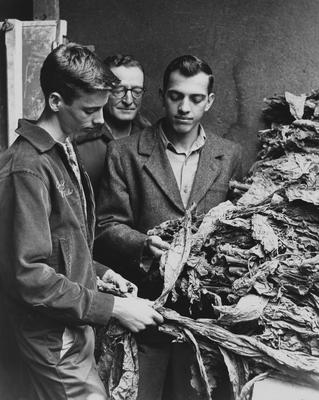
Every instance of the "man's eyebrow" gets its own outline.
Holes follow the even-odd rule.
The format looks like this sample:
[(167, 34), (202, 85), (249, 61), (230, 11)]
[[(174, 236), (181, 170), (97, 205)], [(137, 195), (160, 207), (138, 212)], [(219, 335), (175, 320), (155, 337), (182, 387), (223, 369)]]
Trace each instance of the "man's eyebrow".
[(168, 93), (172, 93), (180, 95), (185, 96), (184, 93), (181, 92), (177, 90), (173, 89), (168, 89), (167, 91)]
[[(191, 96), (206, 96), (206, 94), (202, 93), (191, 93), (187, 95)], [(179, 91), (175, 89), (169, 89), (166, 91), (170, 92), (174, 92), (176, 93), (185, 95), (184, 93)]]

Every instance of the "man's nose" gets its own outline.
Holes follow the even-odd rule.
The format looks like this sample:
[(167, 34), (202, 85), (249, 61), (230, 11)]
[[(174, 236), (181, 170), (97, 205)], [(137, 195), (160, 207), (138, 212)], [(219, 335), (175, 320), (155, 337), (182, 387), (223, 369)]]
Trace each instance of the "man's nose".
[(190, 112), (190, 102), (188, 98), (186, 97), (184, 97), (179, 104), (178, 110), (180, 111), (178, 112), (186, 113)]
[(94, 114), (93, 124), (96, 125), (102, 125), (104, 124), (103, 109), (102, 107), (100, 110), (95, 113)]
[(132, 104), (134, 100), (133, 99), (133, 98), (131, 90), (127, 90), (125, 95), (122, 99), (122, 103), (123, 102), (126, 104)]

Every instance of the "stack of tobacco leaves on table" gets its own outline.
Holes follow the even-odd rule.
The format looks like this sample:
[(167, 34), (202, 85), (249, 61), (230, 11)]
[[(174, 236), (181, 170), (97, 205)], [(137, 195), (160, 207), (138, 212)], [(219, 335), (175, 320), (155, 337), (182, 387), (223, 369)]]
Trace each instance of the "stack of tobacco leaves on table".
[[(160, 236), (172, 245), (160, 261), (159, 267), (163, 280), (163, 292), (154, 304), (166, 319), (161, 329), (181, 341), (186, 340), (191, 342), (197, 355), (199, 377), (198, 388), (203, 398), (214, 399), (214, 389), (218, 382), (218, 372), (222, 366), (227, 368), (234, 400), (249, 399), (253, 383), (267, 376), (271, 376), (319, 388), (319, 174), (319, 90), (308, 95), (295, 96), (287, 92), (282, 96), (266, 99), (265, 117), (271, 124), (271, 128), (258, 132), (262, 148), (244, 183), (231, 182), (231, 186), (237, 194), (237, 200), (232, 203), (227, 201), (212, 209), (204, 216), (195, 216), (190, 210), (183, 219), (165, 222), (149, 232)], [(119, 399), (118, 390), (126, 393), (128, 381), (137, 386), (138, 378), (138, 367), (134, 337), (126, 333), (112, 336), (113, 350), (121, 344), (122, 351), (116, 377), (104, 379), (115, 399)], [(106, 365), (106, 357), (112, 347), (108, 341), (104, 347), (99, 365)], [(130, 399), (136, 399), (136, 393), (130, 393)], [(125, 357), (123, 348), (130, 349)]]

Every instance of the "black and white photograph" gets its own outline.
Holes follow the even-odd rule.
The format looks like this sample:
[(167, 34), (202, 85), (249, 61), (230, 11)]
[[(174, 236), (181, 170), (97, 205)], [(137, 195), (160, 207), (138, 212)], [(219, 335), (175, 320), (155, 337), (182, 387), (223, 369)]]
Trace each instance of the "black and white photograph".
[(0, 0), (0, 400), (319, 400), (319, 0)]

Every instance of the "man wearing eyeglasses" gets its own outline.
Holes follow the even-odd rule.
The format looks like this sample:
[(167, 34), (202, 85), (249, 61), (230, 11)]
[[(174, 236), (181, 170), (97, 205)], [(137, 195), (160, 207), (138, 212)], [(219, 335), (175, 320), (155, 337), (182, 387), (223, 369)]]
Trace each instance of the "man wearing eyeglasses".
[[(108, 143), (105, 170), (97, 206), (97, 223), (95, 249), (97, 260), (106, 262), (137, 284), (140, 296), (153, 300), (161, 294), (162, 282), (156, 279), (160, 273), (150, 261), (159, 258), (170, 246), (157, 235), (148, 236), (147, 232), (164, 221), (183, 217), (188, 209), (195, 203), (197, 214), (203, 214), (228, 198), (229, 180), (241, 178), (241, 150), (239, 145), (218, 136), (208, 128), (201, 124), (203, 116), (211, 107), (214, 101), (213, 86), (214, 79), (211, 68), (207, 63), (192, 55), (187, 55), (176, 58), (168, 66), (164, 74), (163, 87), (160, 94), (165, 113), (164, 117), (151, 127), (131, 137)], [(190, 382), (196, 382), (193, 373), (196, 369), (196, 361), (190, 345), (181, 343), (173, 343), (169, 337), (156, 330), (148, 330), (138, 335), (139, 357), (139, 377), (138, 400), (201, 400), (204, 395), (197, 394)], [(220, 398), (228, 399), (222, 394)]]
[(105, 123), (102, 129), (95, 132), (78, 136), (76, 139), (78, 150), (84, 166), (90, 177), (96, 199), (99, 189), (100, 181), (102, 176), (107, 144), (110, 140), (123, 138), (134, 134), (150, 125), (147, 119), (140, 114), (143, 96), (145, 91), (144, 84), (144, 71), (142, 66), (136, 59), (129, 55), (124, 55), (118, 54), (105, 58), (104, 63), (120, 81), (120, 84), (112, 90), (107, 104), (104, 108), (103, 112)]

